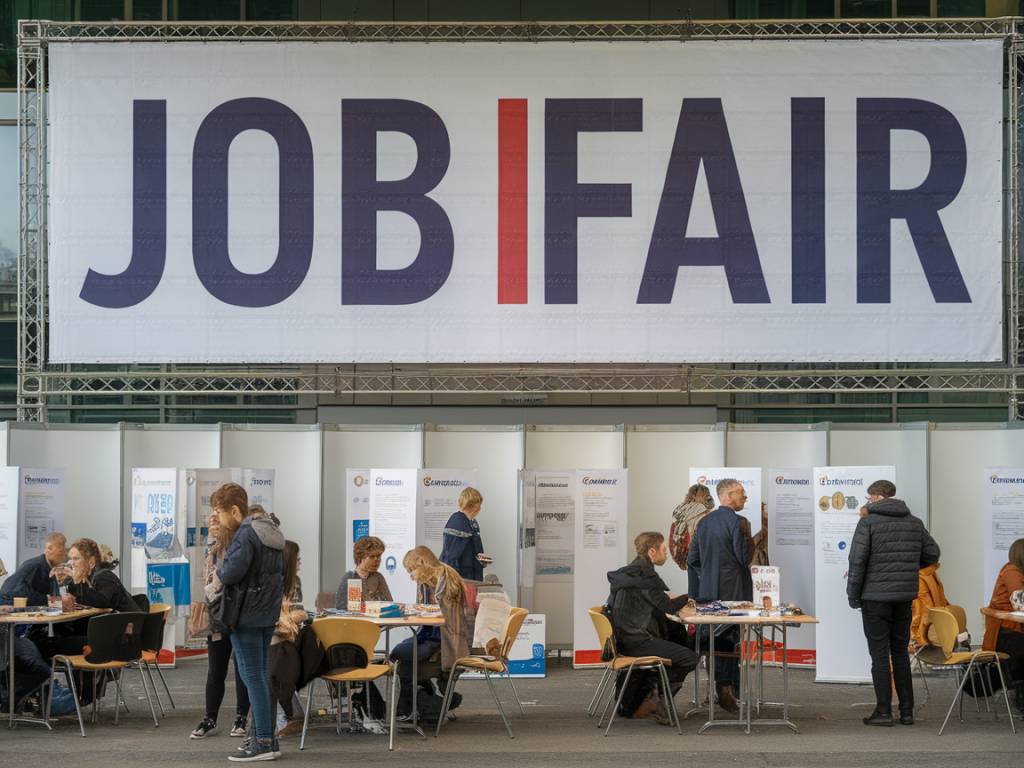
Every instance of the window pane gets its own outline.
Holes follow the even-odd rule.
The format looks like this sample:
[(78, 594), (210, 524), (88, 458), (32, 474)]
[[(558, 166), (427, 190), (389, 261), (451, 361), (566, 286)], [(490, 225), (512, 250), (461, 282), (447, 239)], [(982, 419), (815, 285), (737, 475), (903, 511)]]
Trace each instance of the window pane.
[(134, 0), (133, 5), (133, 20), (138, 21), (159, 21), (163, 20), (162, 13), (162, 4), (161, 0)]
[(80, 0), (79, 20), (86, 21), (113, 21), (124, 20), (124, 0)]
[(930, 0), (897, 0), (897, 13), (899, 17), (929, 17), (931, 12), (930, 7)]
[(236, 21), (241, 19), (241, 5), (239, 0), (178, 0), (178, 20), (197, 21)]
[(296, 19), (296, 0), (246, 0), (246, 21), (288, 21)]
[(937, 5), (937, 17), (986, 17), (986, 5), (985, 0), (938, 0)]
[(892, 5), (890, 0), (842, 0), (840, 6), (842, 18), (890, 18), (892, 14)]

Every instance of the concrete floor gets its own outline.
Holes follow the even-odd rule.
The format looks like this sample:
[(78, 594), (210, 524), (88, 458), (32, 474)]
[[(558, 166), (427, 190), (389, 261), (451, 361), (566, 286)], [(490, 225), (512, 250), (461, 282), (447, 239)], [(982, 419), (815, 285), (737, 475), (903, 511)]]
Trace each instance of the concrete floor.
[[(440, 739), (398, 733), (395, 752), (387, 753), (386, 737), (364, 734), (336, 736), (331, 725), (322, 725), (308, 735), (305, 751), (299, 752), (297, 738), (283, 741), (284, 760), (293, 765), (378, 762), (383, 765), (406, 764), (421, 768), (448, 766), (523, 767), (566, 766), (630, 768), (634, 766), (737, 765), (773, 768), (796, 766), (840, 768), (954, 765), (958, 768), (1024, 766), (1024, 722), (1016, 721), (1020, 732), (1012, 736), (1005, 714), (995, 723), (991, 714), (978, 714), (969, 698), (964, 724), (953, 718), (942, 738), (936, 734), (954, 690), (951, 678), (931, 677), (932, 701), (922, 710), (914, 727), (867, 728), (859, 721), (871, 708), (856, 705), (873, 699), (869, 686), (815, 685), (812, 671), (798, 670), (791, 675), (791, 699), (800, 734), (781, 728), (755, 728), (751, 735), (725, 728), (697, 736), (703, 716), (683, 722), (684, 735), (650, 721), (619, 721), (605, 739), (583, 712), (599, 679), (596, 671), (573, 671), (566, 662), (549, 664), (549, 678), (517, 682), (528, 716), (512, 715), (515, 740), (506, 736), (483, 681), (461, 681), (458, 688), (466, 695), (456, 721), (446, 724)], [(75, 718), (61, 718), (52, 733), (36, 726), (20, 726), (12, 731), (0, 720), (0, 766), (25, 766), (33, 756), (79, 768), (108, 768), (112, 766), (223, 766), (239, 741), (222, 733), (198, 742), (187, 736), (201, 717), (206, 664), (203, 659), (182, 662), (177, 669), (164, 671), (178, 706), (154, 729), (135, 672), (128, 680), (126, 696), (132, 711), (115, 728), (108, 710), (97, 725), (86, 724), (87, 739), (80, 738)], [(781, 673), (766, 671), (766, 698), (777, 698), (781, 691)], [(229, 722), (233, 695), (230, 685), (221, 714), (222, 725)], [(687, 684), (677, 698), (684, 712), (693, 688)], [(499, 685), (499, 694), (509, 704), (507, 685)]]

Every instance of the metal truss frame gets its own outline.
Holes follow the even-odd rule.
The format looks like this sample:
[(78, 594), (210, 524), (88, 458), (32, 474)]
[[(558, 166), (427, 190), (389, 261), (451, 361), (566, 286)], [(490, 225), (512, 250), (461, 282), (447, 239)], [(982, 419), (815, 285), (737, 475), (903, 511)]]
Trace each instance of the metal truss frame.
[[(45, 421), (49, 399), (71, 396), (159, 394), (168, 395), (524, 394), (539, 393), (815, 393), (986, 392), (1007, 394), (1010, 420), (1024, 419), (1024, 273), (1020, 258), (1021, 202), (1021, 89), (1024, 78), (1024, 42), (1018, 17), (985, 19), (835, 20), (702, 22), (508, 23), (79, 23), (22, 20), (19, 26), (18, 68), (21, 217), (18, 273), (18, 419)], [(459, 366), (164, 366), (155, 369), (48, 365), (46, 361), (47, 306), (46, 73), (47, 48), (50, 41), (77, 41), (110, 44), (137, 41), (220, 41), (451, 42), (636, 41), (866, 39), (1004, 39), (1008, 95), (1005, 124), (1004, 234), (1006, 362), (974, 367), (818, 367), (748, 366), (741, 371), (729, 366), (648, 365), (566, 366), (521, 365)]]

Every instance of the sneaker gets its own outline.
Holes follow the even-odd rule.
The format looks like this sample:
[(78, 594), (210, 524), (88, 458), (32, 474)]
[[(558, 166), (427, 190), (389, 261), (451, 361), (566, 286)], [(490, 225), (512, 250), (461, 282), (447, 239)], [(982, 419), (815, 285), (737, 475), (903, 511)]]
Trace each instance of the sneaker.
[(230, 732), (230, 737), (244, 737), (246, 734), (246, 718), (240, 716), (235, 719)]
[(273, 744), (253, 744), (251, 747), (242, 752), (227, 756), (229, 761), (238, 762), (249, 762), (275, 760), (281, 755), (280, 751), (275, 751)]
[(214, 734), (217, 730), (217, 725), (216, 721), (206, 716), (190, 734), (190, 739), (202, 739)]

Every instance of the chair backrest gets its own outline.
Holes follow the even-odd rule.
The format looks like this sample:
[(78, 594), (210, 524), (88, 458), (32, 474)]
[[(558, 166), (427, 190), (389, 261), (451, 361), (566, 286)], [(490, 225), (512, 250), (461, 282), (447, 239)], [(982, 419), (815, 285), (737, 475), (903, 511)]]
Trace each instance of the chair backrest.
[(961, 606), (952, 604), (949, 604), (943, 607), (953, 615), (957, 622), (958, 630), (958, 634), (967, 631), (967, 617), (965, 609)]
[(142, 645), (141, 641), (144, 624), (147, 614), (140, 612), (123, 612), (90, 617), (87, 627), (87, 643), (83, 652), (87, 661), (94, 663), (105, 663), (115, 661), (128, 662), (137, 660), (141, 657)]
[(155, 603), (150, 606), (149, 612), (144, 620), (141, 641), (143, 651), (157, 652), (162, 648), (164, 629), (170, 609), (168, 604)]
[(601, 606), (597, 606), (587, 610), (598, 636), (599, 646), (602, 651), (608, 644), (613, 654), (617, 654), (615, 646), (613, 627), (610, 620), (604, 613)]
[(511, 608), (503, 629), (501, 643), (501, 648), (498, 657), (502, 662), (507, 662), (513, 646), (518, 636), (523, 623), (529, 612), (523, 608)]
[(953, 652), (959, 632), (957, 620), (953, 613), (946, 608), (930, 608), (928, 617), (933, 629), (933, 636), (935, 640), (935, 646), (940, 649), (945, 658), (949, 658)]
[(337, 646), (356, 646), (364, 651), (368, 663), (373, 658), (380, 634), (380, 628), (373, 623), (364, 619), (341, 617), (325, 617), (314, 620), (311, 626), (318, 641), (325, 651), (330, 667), (331, 649)]

